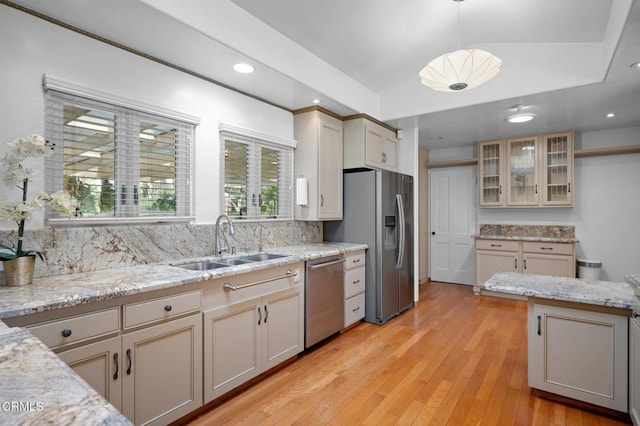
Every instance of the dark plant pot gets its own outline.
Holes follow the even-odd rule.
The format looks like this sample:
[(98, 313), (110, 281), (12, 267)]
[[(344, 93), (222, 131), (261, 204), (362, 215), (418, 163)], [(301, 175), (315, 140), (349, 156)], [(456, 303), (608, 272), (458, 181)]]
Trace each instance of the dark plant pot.
[(35, 262), (35, 255), (16, 257), (15, 259), (3, 261), (5, 279), (7, 286), (22, 286), (32, 284), (34, 274)]

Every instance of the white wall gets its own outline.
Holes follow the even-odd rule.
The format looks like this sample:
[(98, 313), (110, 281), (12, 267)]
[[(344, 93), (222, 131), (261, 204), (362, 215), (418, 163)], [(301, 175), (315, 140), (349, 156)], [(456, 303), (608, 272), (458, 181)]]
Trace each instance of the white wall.
[[(48, 73), (103, 92), (187, 113), (202, 118), (196, 131), (195, 156), (195, 220), (200, 223), (213, 222), (220, 212), (219, 142), (218, 125), (222, 121), (243, 126), (278, 137), (293, 139), (293, 119), (291, 113), (255, 100), (67, 30), (7, 7), (0, 6), (0, 56), (2, 63), (0, 70), (0, 157), (7, 151), (6, 142), (35, 133), (44, 134), (44, 109), (42, 83), (43, 74)], [(29, 191), (30, 196), (43, 189), (44, 161), (32, 161), (36, 173)], [(17, 191), (0, 184), (0, 195), (11, 197), (19, 195)], [(44, 226), (43, 216), (35, 215), (29, 226)], [(10, 222), (0, 221), (0, 229), (12, 229), (16, 226)]]
[[(477, 210), (477, 224), (495, 223), (502, 224), (550, 224), (575, 225), (576, 238), (580, 240), (577, 246), (577, 256), (598, 259), (603, 262), (601, 279), (621, 282), (627, 273), (640, 273), (640, 154), (628, 154), (579, 158), (575, 159), (575, 202), (573, 208), (539, 208), (521, 209), (507, 208), (499, 209), (483, 208)], [(583, 149), (640, 144), (640, 127), (634, 127), (581, 133), (576, 134), (576, 149)], [(459, 151), (463, 156), (451, 158), (451, 150), (433, 150), (429, 151), (430, 161), (441, 161), (445, 159), (457, 159), (472, 158), (471, 149)]]

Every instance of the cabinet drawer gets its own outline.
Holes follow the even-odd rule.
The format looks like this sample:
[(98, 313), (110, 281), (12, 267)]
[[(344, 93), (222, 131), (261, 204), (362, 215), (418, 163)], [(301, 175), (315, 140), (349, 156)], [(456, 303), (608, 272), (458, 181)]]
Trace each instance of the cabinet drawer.
[(50, 348), (54, 348), (89, 339), (98, 337), (119, 331), (120, 327), (119, 314), (119, 308), (115, 307), (107, 310), (66, 318), (64, 319), (29, 327), (29, 331), (44, 343)]
[(347, 270), (365, 265), (365, 251), (358, 252), (352, 253), (346, 256), (345, 261), (345, 269)]
[(201, 306), (201, 291), (197, 291), (170, 296), (134, 304), (125, 305), (123, 313), (123, 329), (127, 329), (163, 320), (187, 313), (199, 311)]
[(364, 318), (365, 314), (365, 293), (361, 293), (345, 300), (344, 309), (344, 320), (345, 318), (344, 326), (347, 327), (352, 324)]
[(365, 267), (357, 267), (359, 268), (352, 269), (345, 271), (344, 278), (344, 292), (345, 298), (348, 298), (359, 293), (363, 292), (365, 289)]
[(556, 243), (534, 242), (523, 242), (523, 252), (534, 253), (556, 254), (569, 255), (573, 255), (574, 251), (574, 244), (570, 243)]
[(476, 249), (485, 250), (508, 251), (519, 251), (519, 241), (497, 240), (490, 240), (476, 239)]

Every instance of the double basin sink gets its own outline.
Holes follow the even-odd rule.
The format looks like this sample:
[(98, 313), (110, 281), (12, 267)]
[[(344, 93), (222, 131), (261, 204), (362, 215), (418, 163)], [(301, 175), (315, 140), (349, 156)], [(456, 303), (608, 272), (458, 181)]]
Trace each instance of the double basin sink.
[(208, 270), (228, 267), (245, 264), (266, 261), (289, 256), (287, 255), (276, 254), (270, 253), (260, 253), (258, 254), (242, 256), (233, 258), (202, 261), (180, 264), (173, 264), (172, 266), (180, 267), (180, 268), (199, 271), (204, 270)]

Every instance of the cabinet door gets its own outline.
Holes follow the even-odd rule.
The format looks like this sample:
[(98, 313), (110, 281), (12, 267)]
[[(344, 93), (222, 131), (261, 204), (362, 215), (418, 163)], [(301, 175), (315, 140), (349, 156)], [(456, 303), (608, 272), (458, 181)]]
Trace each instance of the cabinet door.
[(342, 123), (339, 120), (320, 115), (319, 124), (318, 171), (318, 198), (317, 202), (319, 207), (318, 219), (326, 219), (336, 220), (342, 219), (342, 202), (343, 198), (342, 191), (343, 160), (342, 162), (343, 148)]
[(136, 424), (167, 424), (189, 413), (202, 405), (202, 317), (197, 314), (130, 333), (122, 336), (123, 362), (123, 414)]
[(262, 335), (260, 327), (265, 314), (261, 302), (261, 298), (257, 298), (204, 312), (204, 402), (208, 402), (256, 376), (262, 372), (262, 359), (261, 355)]
[(383, 136), (381, 150), (381, 167), (391, 171), (397, 171), (397, 140), (396, 136), (394, 132), (387, 129), (383, 129)]
[(265, 371), (301, 352), (304, 348), (304, 299), (302, 286), (287, 291), (263, 297), (263, 306), (264, 312), (263, 321), (261, 325), (263, 338), (262, 344), (263, 348), (263, 367)]
[(482, 251), (476, 250), (476, 286), (482, 287), (485, 281), (498, 272), (519, 272), (518, 265), (518, 252), (500, 251)]
[(528, 373), (529, 386), (535, 388), (582, 401), (624, 412), (627, 412), (627, 392), (628, 320), (626, 316), (533, 303), (529, 303), (528, 344), (529, 348)]
[(123, 373), (122, 368), (121, 343), (120, 337), (115, 337), (66, 351), (56, 354), (70, 367), (102, 396), (112, 404), (118, 410), (122, 411), (122, 399), (121, 394), (122, 390), (121, 379)]
[(480, 206), (503, 206), (505, 201), (506, 186), (503, 189), (504, 183), (504, 164), (505, 160), (504, 149), (504, 140), (484, 142), (479, 144), (479, 202)]
[(508, 163), (507, 184), (507, 204), (517, 206), (535, 206), (539, 205), (540, 195), (540, 190), (538, 187), (538, 157), (539, 145), (537, 136), (517, 139), (508, 139), (506, 143)]
[(573, 132), (564, 132), (566, 133), (551, 134), (542, 136), (543, 156), (543, 166), (542, 170), (543, 178), (543, 205), (573, 205), (573, 194), (574, 188), (572, 188), (573, 176)]
[(575, 277), (575, 268), (573, 256), (559, 255), (525, 254), (522, 260), (522, 272), (529, 274), (549, 275), (567, 277)]
[(635, 426), (640, 426), (640, 325), (637, 320), (630, 318), (629, 321), (629, 364), (630, 368), (629, 375), (629, 413)]
[(380, 167), (383, 159), (382, 155), (383, 139), (384, 139), (383, 132), (383, 128), (371, 122), (365, 121), (364, 127), (365, 133), (365, 164), (374, 167)]

